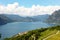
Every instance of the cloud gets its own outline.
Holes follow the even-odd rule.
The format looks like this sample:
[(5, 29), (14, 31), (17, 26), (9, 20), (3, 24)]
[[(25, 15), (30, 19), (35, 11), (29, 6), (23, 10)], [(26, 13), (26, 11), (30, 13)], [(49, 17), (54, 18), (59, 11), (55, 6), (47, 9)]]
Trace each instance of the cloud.
[(32, 7), (28, 8), (27, 8), (23, 6), (19, 6), (19, 3), (16, 2), (12, 4), (7, 4), (7, 6), (1, 5), (0, 6), (0, 14), (16, 14), (22, 16), (33, 16), (46, 14), (51, 14), (56, 10), (60, 9), (60, 6), (54, 5), (56, 6), (44, 6), (36, 5), (32, 5)]

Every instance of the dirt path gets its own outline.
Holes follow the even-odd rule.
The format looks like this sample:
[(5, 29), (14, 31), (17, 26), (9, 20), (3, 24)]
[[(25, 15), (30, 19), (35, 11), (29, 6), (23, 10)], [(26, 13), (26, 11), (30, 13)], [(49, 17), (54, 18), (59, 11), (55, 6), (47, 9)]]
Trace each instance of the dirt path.
[(60, 31), (56, 31), (58, 32), (45, 38), (42, 40), (45, 40), (59, 33)]

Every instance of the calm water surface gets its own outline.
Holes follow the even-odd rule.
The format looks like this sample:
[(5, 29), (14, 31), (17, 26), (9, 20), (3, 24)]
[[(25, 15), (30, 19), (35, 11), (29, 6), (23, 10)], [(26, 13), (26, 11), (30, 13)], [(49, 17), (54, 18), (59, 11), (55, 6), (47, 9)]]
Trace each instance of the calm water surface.
[(43, 27), (43, 28), (46, 27), (52, 26), (46, 23), (40, 22), (15, 22), (13, 23), (9, 23), (5, 25), (1, 26), (0, 27), (0, 33), (2, 34), (2, 38), (10, 37), (21, 32), (25, 32), (26, 31), (32, 30)]

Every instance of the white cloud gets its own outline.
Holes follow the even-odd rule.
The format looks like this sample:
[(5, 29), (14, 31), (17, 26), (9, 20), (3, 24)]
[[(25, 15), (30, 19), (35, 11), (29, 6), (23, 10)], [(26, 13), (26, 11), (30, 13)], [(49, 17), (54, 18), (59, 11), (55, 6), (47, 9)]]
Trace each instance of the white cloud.
[(48, 14), (52, 14), (52, 12), (54, 12), (56, 10), (60, 9), (60, 6), (44, 6), (36, 5), (38, 6), (34, 5), (32, 7), (28, 8), (22, 6), (18, 6), (20, 5), (16, 2), (12, 4), (8, 4), (7, 6), (1, 5), (0, 6), (0, 14), (16, 14), (22, 16), (32, 16), (39, 15)]

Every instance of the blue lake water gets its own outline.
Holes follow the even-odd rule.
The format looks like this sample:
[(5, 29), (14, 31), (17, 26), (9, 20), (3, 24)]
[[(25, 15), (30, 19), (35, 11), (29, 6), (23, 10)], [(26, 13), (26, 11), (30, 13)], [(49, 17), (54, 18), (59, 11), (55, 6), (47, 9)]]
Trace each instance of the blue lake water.
[(0, 33), (2, 34), (2, 38), (10, 37), (21, 32), (23, 32), (36, 29), (41, 28), (43, 28), (51, 26), (52, 25), (46, 24), (48, 23), (38, 22), (15, 22), (13, 23), (9, 23), (5, 25), (1, 26), (0, 27)]

